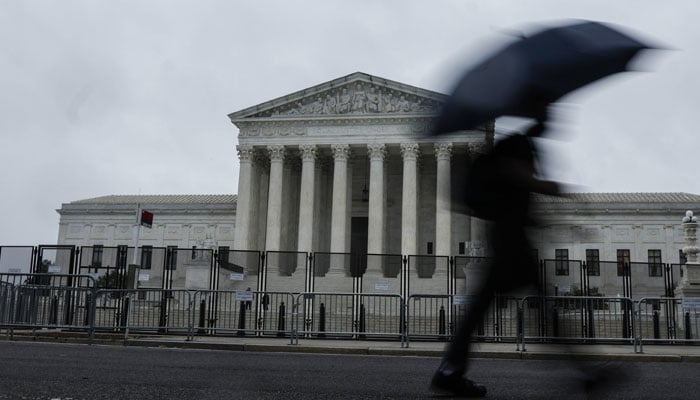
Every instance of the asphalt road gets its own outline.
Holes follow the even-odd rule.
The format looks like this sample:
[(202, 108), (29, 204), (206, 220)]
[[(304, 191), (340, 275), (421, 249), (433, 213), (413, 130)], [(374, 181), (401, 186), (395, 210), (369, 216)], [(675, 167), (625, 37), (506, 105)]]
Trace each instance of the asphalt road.
[[(286, 399), (415, 399), (438, 398), (427, 389), (430, 377), (439, 362), (438, 358), (265, 353), (186, 349), (176, 349), (0, 341), (0, 399)], [(699, 398), (700, 363), (618, 363), (607, 366), (626, 371), (628, 377), (605, 390), (588, 396), (581, 389), (581, 373), (570, 364), (560, 361), (540, 361), (477, 359), (472, 362), (470, 377), (488, 386), (490, 399), (694, 399)]]

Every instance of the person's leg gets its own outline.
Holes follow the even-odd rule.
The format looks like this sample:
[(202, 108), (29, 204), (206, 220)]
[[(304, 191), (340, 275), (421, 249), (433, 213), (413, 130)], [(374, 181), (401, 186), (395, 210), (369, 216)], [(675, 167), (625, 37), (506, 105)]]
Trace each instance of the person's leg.
[(472, 334), (485, 315), (492, 301), (494, 292), (494, 288), (490, 277), (481, 287), (470, 303), (462, 320), (459, 324), (456, 332), (445, 354), (443, 364), (452, 369), (461, 376), (466, 372)]
[(430, 386), (434, 391), (443, 392), (458, 396), (481, 397), (485, 395), (487, 391), (485, 387), (464, 378), (468, 362), (471, 336), (477, 325), (483, 318), (492, 300), (494, 288), (493, 283), (493, 274), (489, 272), (489, 276), (471, 302), (463, 319), (460, 323), (456, 332), (437, 371), (434, 375)]

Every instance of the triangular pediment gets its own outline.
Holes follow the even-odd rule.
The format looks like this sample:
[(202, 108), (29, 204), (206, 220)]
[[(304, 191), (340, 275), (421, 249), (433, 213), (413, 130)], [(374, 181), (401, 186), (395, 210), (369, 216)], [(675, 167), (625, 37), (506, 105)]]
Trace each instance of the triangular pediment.
[(228, 115), (232, 122), (257, 119), (306, 119), (336, 117), (395, 115), (434, 115), (447, 97), (442, 94), (363, 73), (359, 72), (280, 97)]

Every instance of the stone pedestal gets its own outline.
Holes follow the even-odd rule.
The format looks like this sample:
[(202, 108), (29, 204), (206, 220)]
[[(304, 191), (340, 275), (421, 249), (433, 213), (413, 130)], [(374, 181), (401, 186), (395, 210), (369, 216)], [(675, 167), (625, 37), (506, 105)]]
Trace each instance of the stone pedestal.
[(698, 247), (697, 234), (698, 222), (692, 211), (687, 211), (681, 225), (685, 235), (685, 245), (682, 250), (687, 255), (687, 260), (686, 264), (682, 266), (683, 270), (683, 277), (675, 290), (676, 296), (685, 298), (690, 297), (700, 297), (700, 264), (698, 261), (698, 253), (700, 253), (700, 248)]

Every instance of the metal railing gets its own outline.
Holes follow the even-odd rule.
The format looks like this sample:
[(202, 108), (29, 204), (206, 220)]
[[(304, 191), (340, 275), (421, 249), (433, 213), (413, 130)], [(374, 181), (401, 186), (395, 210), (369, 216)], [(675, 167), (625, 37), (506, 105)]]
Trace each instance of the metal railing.
[(637, 307), (636, 312), (635, 351), (642, 353), (644, 344), (700, 344), (700, 304), (689, 304), (680, 298), (662, 297), (646, 297), (636, 302)]
[[(292, 344), (297, 344), (300, 338), (391, 339), (400, 340), (403, 347), (408, 347), (411, 340), (450, 340), (468, 309), (469, 296), (430, 294), (413, 294), (406, 298), (396, 294), (317, 292), (292, 293), (288, 292), (151, 289), (99, 289), (93, 276), (62, 274), (0, 274), (0, 328), (11, 330), (66, 329), (86, 332), (91, 339), (96, 332), (123, 333), (126, 341), (131, 333), (147, 333), (185, 335), (189, 341), (200, 335), (240, 335), (289, 337)], [(643, 352), (643, 344), (700, 344), (700, 305), (689, 299), (666, 297), (647, 297), (634, 301), (628, 297), (580, 296), (533, 296), (518, 297), (497, 296), (474, 333), (475, 340), (513, 342), (524, 351), (526, 343), (563, 342), (588, 343), (621, 343), (633, 345), (636, 352)]]
[(402, 297), (396, 294), (331, 293), (302, 293), (296, 297), (292, 330), (292, 344), (297, 344), (300, 336), (307, 337), (319, 337), (350, 338), (363, 339), (373, 337), (393, 337), (404, 341), (404, 328), (405, 324), (404, 303)]
[(238, 336), (255, 335), (264, 335), (285, 336), (289, 334), (288, 322), (291, 318), (292, 312), (293, 294), (284, 292), (234, 291), (225, 291), (201, 290), (194, 292), (193, 297), (194, 302), (193, 317), (197, 322), (195, 327), (197, 335), (207, 335), (234, 334)]
[(91, 317), (92, 303), (95, 296), (95, 281), (93, 277), (84, 275), (48, 274), (16, 274), (0, 274), (0, 328), (6, 328), (10, 331), (15, 328), (22, 329), (52, 328), (59, 329), (92, 329), (92, 321)]
[(526, 342), (581, 342), (585, 343), (602, 342), (618, 342), (634, 344), (634, 320), (633, 316), (634, 306), (631, 298), (617, 297), (579, 296), (526, 296), (521, 301), (520, 306), (521, 314), (520, 343), (524, 352)]
[(151, 332), (165, 334), (186, 334), (189, 340), (192, 336), (193, 323), (192, 318), (192, 294), (186, 290), (154, 289), (135, 289), (131, 290), (119, 289), (103, 289), (97, 291), (93, 309), (94, 317), (93, 328), (98, 331), (123, 331), (126, 337), (130, 331)]

